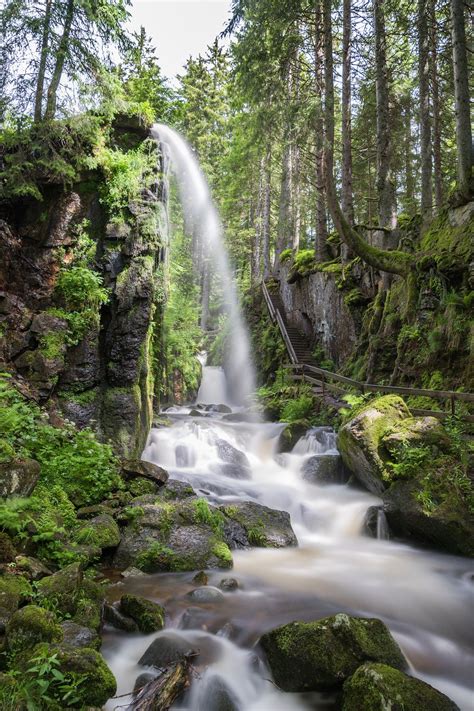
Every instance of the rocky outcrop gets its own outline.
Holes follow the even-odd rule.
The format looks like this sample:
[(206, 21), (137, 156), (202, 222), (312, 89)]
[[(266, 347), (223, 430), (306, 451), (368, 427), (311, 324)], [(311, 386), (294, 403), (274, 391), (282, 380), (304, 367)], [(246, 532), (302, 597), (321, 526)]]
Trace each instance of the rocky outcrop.
[[(98, 170), (80, 176), (72, 188), (49, 184), (42, 186), (43, 200), (22, 199), (21, 204), (0, 202), (0, 357), (9, 369), (25, 377), (32, 386), (34, 397), (52, 409), (56, 407), (79, 427), (92, 426), (104, 440), (111, 441), (118, 455), (129, 457), (140, 456), (151, 424), (154, 389), (151, 362), (152, 339), (159, 337), (162, 313), (161, 296), (163, 288), (157, 273), (164, 258), (167, 242), (166, 193), (166, 166), (160, 149), (156, 151), (157, 168), (153, 189), (145, 188), (120, 215), (109, 214), (102, 198), (105, 176)], [(77, 318), (85, 315), (67, 305), (56, 288), (65, 264), (73, 264), (85, 236), (93, 241), (94, 255), (87, 261), (108, 291), (108, 304), (95, 306), (88, 323)], [(125, 132), (114, 129), (113, 140), (127, 149), (132, 138), (133, 148), (147, 139), (145, 127), (136, 125)], [(157, 148), (150, 140), (150, 152)]]
[(223, 527), (230, 548), (240, 548), (250, 546), (273, 548), (278, 548), (297, 545), (297, 540), (290, 523), (290, 515), (286, 512), (273, 509), (251, 501), (245, 501), (219, 507), (225, 515), (227, 520)]
[(431, 417), (413, 418), (401, 397), (385, 396), (374, 400), (360, 410), (338, 433), (338, 446), (346, 465), (368, 490), (383, 497), (385, 516), (392, 532), (398, 535), (411, 538), (457, 554), (474, 556), (474, 522), (472, 514), (473, 483), (464, 471), (459, 453), (447, 432), (439, 421)]
[(351, 354), (357, 341), (357, 327), (352, 314), (344, 300), (344, 294), (337, 286), (334, 274), (321, 271), (317, 271), (290, 284), (287, 280), (291, 270), (290, 263), (283, 263), (280, 269), (280, 292), (288, 321), (299, 328), (306, 336), (312, 345), (318, 343), (323, 347), (326, 354), (340, 367)]
[(297, 692), (310, 691), (323, 691), (337, 688), (365, 662), (379, 662), (398, 669), (407, 668), (407, 663), (399, 647), (382, 621), (374, 618), (353, 618), (343, 613), (314, 622), (293, 622), (275, 629), (263, 635), (260, 642), (266, 654), (271, 671), (278, 686), (285, 691)]
[(37, 483), (40, 475), (40, 466), (37, 461), (30, 459), (15, 459), (0, 463), (0, 497), (6, 497), (14, 495), (21, 496), (26, 496), (30, 495)]

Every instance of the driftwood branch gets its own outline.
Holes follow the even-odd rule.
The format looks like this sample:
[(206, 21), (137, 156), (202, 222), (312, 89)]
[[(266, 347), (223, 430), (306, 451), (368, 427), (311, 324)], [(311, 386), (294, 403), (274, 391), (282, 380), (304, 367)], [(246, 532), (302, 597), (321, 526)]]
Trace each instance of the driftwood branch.
[(135, 699), (129, 706), (129, 711), (168, 711), (173, 704), (190, 684), (191, 670), (190, 658), (186, 658), (167, 668), (164, 673), (144, 686)]

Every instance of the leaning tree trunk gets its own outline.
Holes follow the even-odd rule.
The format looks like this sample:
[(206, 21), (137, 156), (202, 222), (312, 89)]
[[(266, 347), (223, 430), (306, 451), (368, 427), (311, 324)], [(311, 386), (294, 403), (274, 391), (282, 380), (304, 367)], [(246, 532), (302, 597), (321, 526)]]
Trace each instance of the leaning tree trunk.
[[(385, 0), (374, 0), (375, 54), (376, 78), (376, 98), (377, 126), (376, 130), (377, 152), (377, 177), (376, 182), (377, 186), (379, 225), (393, 230), (396, 226), (396, 197), (395, 186), (392, 171), (392, 154), (389, 99), (389, 84), (387, 58), (387, 48), (385, 24)], [(379, 240), (379, 246), (385, 247), (385, 232), (381, 232), (376, 234)]]
[(429, 9), (426, 0), (418, 0), (418, 56), (419, 106), (420, 143), (421, 171), (421, 212), (424, 224), (430, 221), (432, 214), (432, 151), (431, 128), (430, 101), (429, 60), (429, 34), (428, 30), (429, 16)]
[(470, 118), (470, 104), (466, 36), (465, 31), (464, 0), (451, 0), (452, 43), (453, 53), (454, 84), (455, 102), (456, 126), (458, 190), (459, 198), (464, 201), (469, 199), (472, 195), (472, 132)]
[(52, 5), (52, 0), (46, 0), (42, 39), (41, 44), (40, 60), (38, 69), (38, 73), (35, 92), (34, 117), (34, 121), (38, 123), (42, 118), (42, 108), (44, 88), (46, 68), (48, 53)]
[(44, 116), (45, 120), (52, 120), (55, 116), (57, 100), (57, 92), (60, 82), (68, 49), (73, 18), (74, 16), (74, 4), (75, 0), (68, 0), (63, 30), (58, 50), (56, 57), (56, 61), (51, 81), (47, 93), (47, 102)]
[(260, 161), (257, 203), (255, 217), (252, 221), (253, 231), (251, 257), (251, 285), (253, 286), (258, 283), (261, 272), (261, 251), (263, 223), (264, 195), (264, 183), (265, 161), (263, 156)]

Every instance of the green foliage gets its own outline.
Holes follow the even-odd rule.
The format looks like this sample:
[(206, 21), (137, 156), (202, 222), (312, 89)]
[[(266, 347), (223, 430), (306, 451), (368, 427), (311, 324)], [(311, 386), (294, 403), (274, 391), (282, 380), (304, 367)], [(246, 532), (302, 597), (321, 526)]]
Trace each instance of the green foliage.
[(41, 465), (41, 483), (51, 487), (59, 485), (76, 504), (85, 504), (98, 502), (112, 489), (120, 485), (117, 463), (113, 455), (110, 445), (99, 443), (91, 430), (86, 429), (79, 431), (70, 423), (59, 429), (48, 424), (46, 416), (37, 405), (26, 400), (3, 377), (0, 381), (0, 430), (4, 438), (16, 455), (36, 459)]
[(80, 266), (75, 266), (68, 269), (62, 270), (59, 275), (56, 285), (56, 289), (58, 293), (63, 299), (67, 308), (71, 310), (81, 310), (89, 308), (97, 309), (102, 304), (107, 303), (109, 296), (107, 290), (103, 288), (101, 276), (97, 273), (86, 267)]
[(293, 400), (286, 402), (282, 409), (280, 417), (282, 421), (291, 423), (292, 422), (301, 420), (310, 419), (314, 406), (314, 398), (310, 395), (303, 394)]
[(195, 510), (195, 518), (196, 522), (205, 524), (209, 526), (217, 533), (221, 533), (224, 522), (224, 516), (220, 511), (211, 509), (206, 499), (202, 498), (199, 498), (192, 503)]
[(46, 645), (41, 645), (36, 654), (31, 658), (25, 671), (12, 670), (8, 672), (0, 690), (0, 701), (2, 709), (25, 709), (29, 711), (59, 711), (63, 708), (77, 707), (81, 700), (80, 687), (86, 683), (86, 678), (78, 678), (72, 673), (65, 673), (61, 671), (57, 653), (52, 652)]
[(289, 249), (284, 250), (280, 253), (279, 260), (281, 264), (291, 260), (293, 256), (293, 250), (289, 248)]

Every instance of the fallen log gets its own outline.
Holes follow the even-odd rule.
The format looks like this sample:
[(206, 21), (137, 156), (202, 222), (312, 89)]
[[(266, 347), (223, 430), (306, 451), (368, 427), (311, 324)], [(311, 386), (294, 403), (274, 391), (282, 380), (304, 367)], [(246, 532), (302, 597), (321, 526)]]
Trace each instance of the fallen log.
[(191, 660), (192, 656), (186, 657), (165, 669), (162, 674), (145, 685), (139, 692), (134, 700), (128, 708), (131, 711), (168, 711), (172, 705), (190, 684), (191, 674)]

